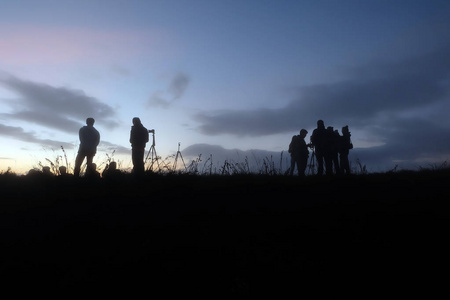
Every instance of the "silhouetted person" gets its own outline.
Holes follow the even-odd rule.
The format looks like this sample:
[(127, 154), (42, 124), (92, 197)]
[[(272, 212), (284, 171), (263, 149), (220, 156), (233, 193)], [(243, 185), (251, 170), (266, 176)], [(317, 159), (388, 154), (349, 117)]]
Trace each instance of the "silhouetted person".
[(112, 162), (108, 165), (107, 165), (102, 173), (102, 177), (105, 178), (113, 178), (118, 176), (121, 175), (121, 171), (117, 169), (117, 165), (116, 162)]
[(342, 174), (341, 163), (340, 165), (339, 155), (341, 139), (342, 138), (339, 133), (338, 130), (334, 130), (334, 150), (335, 152), (333, 160), (335, 168), (335, 173), (338, 174)]
[(342, 135), (340, 138), (339, 149), (340, 159), (341, 173), (346, 174), (351, 174), (348, 157), (350, 148), (351, 149), (353, 149), (353, 145), (350, 138), (351, 136), (348, 126), (344, 126), (342, 129)]
[(85, 178), (92, 179), (98, 179), (100, 178), (100, 174), (96, 169), (97, 167), (95, 163), (91, 163), (90, 168), (87, 168), (85, 176)]
[(68, 173), (67, 172), (67, 168), (64, 166), (60, 166), (59, 169), (59, 176), (62, 177), (70, 177), (73, 175)]
[(327, 133), (323, 120), (318, 120), (317, 123), (317, 127), (313, 132), (310, 139), (311, 139), (311, 144), (314, 146), (315, 150), (315, 155), (317, 160), (318, 166), (318, 175), (323, 175), (324, 159), (325, 156), (327, 151), (326, 150), (328, 142), (327, 141)]
[(64, 166), (60, 166), (59, 168), (59, 172), (60, 176), (66, 176), (67, 174), (67, 168)]
[(335, 130), (332, 126), (328, 126), (327, 129), (329, 141), (329, 147), (330, 163), (329, 161), (330, 167), (330, 172), (328, 172), (328, 166), (327, 169), (327, 174), (333, 174), (333, 169), (335, 174), (340, 174), (339, 159), (338, 155), (339, 149), (338, 150), (339, 139), (340, 136), (337, 130)]
[(59, 176), (56, 177), (57, 181), (60, 183), (65, 184), (71, 181), (69, 181), (73, 176), (73, 175), (68, 173), (67, 170), (68, 169), (64, 166), (60, 166), (59, 169)]
[(50, 167), (48, 166), (43, 166), (42, 169), (42, 174), (46, 176), (52, 176), (54, 175), (51, 171)]
[(85, 156), (87, 160), (87, 168), (86, 173), (90, 169), (92, 164), (93, 158), (96, 153), (97, 147), (100, 141), (100, 134), (93, 126), (96, 121), (92, 118), (87, 118), (86, 121), (87, 126), (83, 126), (79, 131), (80, 144), (77, 156), (75, 161), (74, 176), (78, 177), (79, 175), (81, 166)]
[(39, 170), (32, 168), (34, 169), (30, 169), (28, 172), (26, 176), (32, 177), (32, 176), (36, 177), (37, 176), (42, 175), (42, 172)]
[(145, 172), (144, 165), (144, 160), (145, 148), (146, 144), (149, 140), (149, 135), (148, 131), (142, 124), (139, 118), (135, 117), (133, 120), (133, 125), (131, 129), (130, 136), (130, 141), (132, 148), (132, 155), (133, 171), (135, 175), (141, 175)]
[(290, 175), (293, 175), (295, 165), (297, 165), (298, 176), (305, 176), (305, 172), (307, 164), (309, 153), (306, 143), (304, 139), (308, 132), (303, 128), (298, 135), (293, 136), (290, 144), (288, 152), (289, 152), (291, 156), (291, 160)]

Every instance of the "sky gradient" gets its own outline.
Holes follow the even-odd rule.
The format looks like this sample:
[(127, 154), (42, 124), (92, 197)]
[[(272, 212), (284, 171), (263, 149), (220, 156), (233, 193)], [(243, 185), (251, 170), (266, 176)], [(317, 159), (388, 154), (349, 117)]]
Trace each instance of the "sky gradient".
[(94, 161), (99, 165), (112, 155), (122, 168), (132, 167), (129, 137), (132, 117), (140, 117), (147, 129), (156, 129), (156, 150), (163, 158), (175, 155), (179, 141), (185, 161), (197, 156), (237, 159), (257, 153), (278, 155), (287, 149), (291, 138), (303, 128), (309, 130), (308, 141), (318, 119), (340, 131), (346, 124), (350, 128), (354, 149), (350, 152), (349, 161), (360, 160), (371, 171), (382, 171), (394, 168), (415, 168), (444, 163), (450, 156), (450, 7), (448, 1), (218, 1), (82, 1), (0, 1), (0, 171), (9, 167), (20, 173), (61, 155), (63, 145), (72, 168), (79, 144), (78, 131), (88, 117), (94, 117), (101, 136), (101, 143)]

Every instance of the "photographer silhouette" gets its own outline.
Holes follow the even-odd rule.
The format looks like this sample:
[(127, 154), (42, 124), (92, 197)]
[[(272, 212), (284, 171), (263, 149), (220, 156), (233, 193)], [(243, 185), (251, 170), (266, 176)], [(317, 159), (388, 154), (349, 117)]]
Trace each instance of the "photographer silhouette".
[(133, 173), (138, 176), (143, 175), (145, 170), (144, 167), (144, 156), (146, 143), (149, 141), (149, 133), (147, 129), (143, 126), (139, 118), (136, 117), (132, 119), (133, 125), (130, 134), (130, 140), (132, 151)]
[(305, 129), (301, 129), (300, 134), (293, 136), (288, 151), (291, 155), (291, 164), (289, 174), (293, 176), (295, 165), (297, 165), (298, 176), (305, 176), (305, 172), (307, 164), (309, 154), (308, 147), (304, 139), (308, 133)]

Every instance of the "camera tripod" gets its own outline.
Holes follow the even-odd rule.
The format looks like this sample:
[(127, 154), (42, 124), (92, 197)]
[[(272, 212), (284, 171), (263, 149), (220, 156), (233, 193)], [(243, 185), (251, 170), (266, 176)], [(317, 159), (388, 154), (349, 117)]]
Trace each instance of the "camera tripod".
[(316, 163), (315, 148), (313, 147), (311, 147), (312, 151), (311, 154), (311, 158), (310, 156), (309, 161), (307, 167), (307, 175), (315, 175), (316, 173), (316, 166), (315, 161)]
[(178, 158), (179, 156), (181, 159), (184, 167), (186, 170), (186, 166), (184, 160), (180, 151), (180, 141), (178, 144), (178, 149), (177, 153), (175, 157), (173, 168), (173, 170), (177, 170), (176, 169)]
[(159, 169), (160, 168), (159, 159), (159, 158), (157, 155), (155, 147), (155, 131), (154, 129), (147, 131), (150, 133), (152, 133), (152, 145), (148, 151), (147, 155), (144, 161), (144, 166), (148, 160), (148, 159), (151, 154), (151, 161), (150, 166), (146, 169), (153, 171), (153, 168), (155, 161)]

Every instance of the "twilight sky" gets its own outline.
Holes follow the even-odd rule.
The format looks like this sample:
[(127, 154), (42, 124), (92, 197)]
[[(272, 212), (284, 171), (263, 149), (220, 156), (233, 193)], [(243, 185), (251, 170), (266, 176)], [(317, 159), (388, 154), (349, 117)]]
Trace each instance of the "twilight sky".
[(210, 1), (69, 0), (5, 0), (0, 3), (0, 172), (8, 167), (20, 172), (61, 155), (63, 145), (72, 166), (79, 143), (78, 131), (88, 117), (94, 117), (102, 141), (94, 160), (99, 166), (115, 150), (114, 157), (122, 168), (131, 167), (129, 136), (132, 118), (138, 116), (147, 128), (156, 130), (156, 150), (164, 158), (174, 154), (180, 141), (184, 160), (197, 156), (222, 158), (260, 153), (277, 156), (287, 149), (292, 136), (304, 128), (309, 131), (308, 140), (319, 119), (338, 130), (349, 125), (354, 146), (349, 158), (352, 162), (359, 158), (371, 172), (387, 170), (397, 165), (401, 168), (416, 168), (444, 162), (450, 158), (450, 1), (415, 0), (269, 1)]

